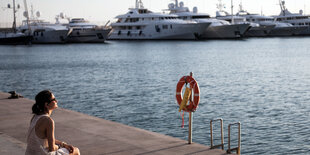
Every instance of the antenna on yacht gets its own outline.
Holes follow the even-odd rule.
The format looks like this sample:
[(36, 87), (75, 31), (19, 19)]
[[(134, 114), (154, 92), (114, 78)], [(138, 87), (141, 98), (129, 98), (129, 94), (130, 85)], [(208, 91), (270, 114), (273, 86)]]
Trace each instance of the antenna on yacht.
[(241, 0), (239, 6), (239, 11), (241, 12), (245, 11), (243, 9), (242, 0)]
[(234, 24), (234, 21), (233, 18), (234, 20), (233, 15), (233, 0), (231, 0), (231, 23)]
[(136, 0), (136, 4), (135, 7), (136, 9), (143, 8), (144, 8), (142, 1), (143, 0)]
[(178, 8), (179, 7), (178, 0), (175, 0), (175, 7)]
[(282, 11), (284, 16), (285, 16), (285, 11), (286, 9), (285, 4), (285, 0), (279, 0), (281, 11)]
[(26, 0), (24, 0), (24, 5), (25, 9), (24, 16), (26, 17), (26, 21), (28, 28), (28, 33), (30, 36), (31, 30), (29, 23), (29, 16), (27, 4)]
[(225, 5), (221, 2), (223, 1), (219, 0), (219, 2), (220, 3), (216, 4), (218, 10), (219, 9), (220, 12), (224, 11), (223, 10), (224, 7), (225, 9)]
[(14, 17), (13, 26), (12, 25), (14, 33), (16, 33), (16, 11), (15, 4), (15, 0), (13, 0), (13, 13)]

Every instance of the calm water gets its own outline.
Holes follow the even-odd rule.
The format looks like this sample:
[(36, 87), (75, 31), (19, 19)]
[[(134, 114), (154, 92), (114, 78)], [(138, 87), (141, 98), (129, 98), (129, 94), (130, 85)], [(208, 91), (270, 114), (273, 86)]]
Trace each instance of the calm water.
[[(236, 40), (200, 41), (109, 41), (104, 44), (39, 45), (25, 46), (0, 46), (0, 91), (6, 92), (14, 90), (28, 98), (34, 99), (35, 94), (44, 89), (51, 89), (59, 101), (61, 107), (129, 125), (187, 140), (187, 130), (188, 114), (185, 115), (185, 128), (181, 129), (182, 120), (175, 99), (175, 90), (178, 79), (192, 71), (201, 89), (201, 100), (198, 110), (194, 113), (193, 136), (194, 142), (210, 145), (209, 119), (224, 118), (225, 149), (227, 149), (227, 124), (240, 121), (242, 125), (242, 154), (254, 155), (259, 154), (310, 154), (310, 43), (310, 38), (279, 38)], [(236, 144), (236, 129), (234, 127), (232, 141)], [(219, 129), (219, 125), (215, 124), (215, 128)], [(221, 142), (217, 138), (215, 143)], [(215, 137), (221, 137), (217, 133)]]

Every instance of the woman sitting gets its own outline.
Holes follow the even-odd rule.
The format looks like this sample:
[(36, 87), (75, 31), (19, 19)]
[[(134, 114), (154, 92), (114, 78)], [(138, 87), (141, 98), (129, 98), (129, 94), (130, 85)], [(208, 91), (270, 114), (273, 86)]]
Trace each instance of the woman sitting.
[(61, 141), (55, 139), (54, 130), (55, 132), (54, 120), (50, 117), (54, 109), (58, 108), (57, 101), (52, 92), (48, 90), (44, 90), (37, 94), (35, 98), (36, 103), (32, 107), (32, 111), (34, 115), (31, 120), (30, 126), (28, 132), (27, 143), (27, 147), (25, 155), (57, 155), (80, 155), (79, 149), (73, 146)]

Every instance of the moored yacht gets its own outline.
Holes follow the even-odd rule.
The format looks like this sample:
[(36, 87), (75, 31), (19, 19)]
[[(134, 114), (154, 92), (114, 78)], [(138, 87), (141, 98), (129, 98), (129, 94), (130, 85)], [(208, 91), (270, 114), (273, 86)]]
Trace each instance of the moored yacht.
[(65, 43), (67, 36), (69, 31), (67, 27), (60, 25), (56, 25), (49, 22), (46, 22), (42, 20), (32, 19), (31, 18), (28, 22), (24, 21), (23, 20), (22, 26), (19, 27), (19, 30), (23, 32), (27, 33), (28, 29), (29, 26), (30, 28), (30, 33), (32, 34), (33, 38), (32, 44), (33, 43)]
[[(244, 36), (249, 37), (260, 37), (267, 36), (270, 32), (275, 26), (276, 25), (260, 25), (256, 23), (246, 21), (246, 19), (247, 18), (236, 15), (233, 14), (233, 11), (231, 11), (231, 15), (222, 8), (225, 8), (224, 5), (221, 0), (217, 0), (220, 2), (217, 5), (218, 10), (216, 12), (216, 18), (218, 19), (225, 20), (233, 24), (242, 24), (246, 23), (250, 24), (250, 28), (249, 29), (245, 34)], [(232, 6), (231, 8), (233, 8)]]
[(210, 18), (210, 15), (205, 13), (198, 13), (198, 11), (197, 7), (194, 7), (192, 12), (186, 7), (184, 7), (184, 3), (182, 2), (178, 3), (178, 0), (175, 0), (175, 4), (171, 3), (168, 5), (168, 9), (171, 15), (172, 14), (177, 15), (180, 19), (194, 21), (198, 23), (210, 23), (210, 26), (206, 28), (202, 36), (201, 37), (205, 39), (227, 39), (238, 38), (242, 37), (244, 33), (248, 30), (249, 26), (249, 24), (231, 24), (228, 22), (223, 20), (219, 20), (214, 18)]
[(98, 43), (103, 42), (107, 39), (109, 34), (111, 30), (111, 28), (107, 28), (106, 26), (99, 26), (95, 24), (93, 24), (87, 21), (83, 18), (72, 18), (67, 25), (70, 30), (70, 35), (68, 35), (67, 40), (67, 42), (78, 43)]
[[(13, 25), (11, 29), (6, 29), (1, 32), (0, 33), (0, 44), (27, 44), (31, 43), (32, 37), (31, 35), (25, 34), (17, 31), (16, 26), (16, 11), (15, 0), (13, 0)], [(9, 3), (8, 8), (11, 8), (10, 4)], [(18, 7), (19, 9), (19, 4)]]
[(274, 28), (269, 31), (268, 36), (288, 36), (297, 35), (306, 29), (306, 27), (293, 26), (292, 24), (275, 21), (274, 17), (266, 16), (255, 14), (251, 14), (243, 9), (242, 4), (240, 4), (239, 7), (239, 11), (237, 14), (237, 16), (245, 17), (246, 19), (246, 21), (256, 23), (260, 25), (261, 26), (274, 26)]
[(288, 10), (285, 5), (285, 0), (279, 0), (280, 4), (281, 11), (280, 15), (276, 16), (272, 16), (274, 17), (276, 21), (281, 22), (289, 23), (293, 25), (294, 26), (302, 27), (306, 27), (307, 28), (298, 34), (300, 35), (310, 35), (310, 15), (303, 15), (303, 11), (301, 9), (299, 13), (292, 13), (289, 11)]
[(112, 32), (108, 39), (130, 39), (128, 40), (135, 39), (195, 39), (200, 38), (204, 31), (211, 23), (199, 23), (192, 21), (187, 21), (180, 19), (179, 20), (177, 15), (172, 15), (160, 13), (154, 13), (147, 9), (143, 7), (141, 0), (136, 0), (136, 7), (131, 9), (125, 14), (115, 17), (118, 18), (117, 22), (111, 24), (112, 28)]
[(39, 11), (36, 12), (36, 17), (34, 17), (33, 13), (33, 9), (31, 9), (31, 17), (29, 17), (28, 11), (23, 12), (27, 20), (23, 20), (22, 25), (17, 29), (21, 31), (21, 32), (31, 34), (33, 37), (32, 43), (65, 43), (69, 30), (67, 27), (60, 24), (55, 24), (39, 19), (40, 15)]

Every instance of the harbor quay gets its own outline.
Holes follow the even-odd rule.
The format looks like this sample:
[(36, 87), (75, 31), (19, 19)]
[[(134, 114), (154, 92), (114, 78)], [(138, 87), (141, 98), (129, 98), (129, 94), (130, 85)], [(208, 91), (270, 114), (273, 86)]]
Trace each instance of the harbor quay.
[[(53, 112), (52, 117), (55, 122), (55, 137), (59, 140), (64, 141), (77, 147), (80, 149), (81, 154), (90, 155), (132, 155), (130, 154), (141, 155), (151, 154), (160, 155), (180, 155), (185, 154), (189, 155), (193, 154), (198, 155), (222, 155), (227, 153), (223, 150), (217, 149), (212, 149), (208, 146), (196, 143), (188, 144), (188, 142), (184, 140), (145, 130), (110, 121), (69, 110), (61, 108), (58, 108)], [(26, 147), (26, 143), (27, 133), (31, 118), (33, 114), (31, 114), (31, 108), (35, 101), (26, 98), (8, 99), (11, 94), (0, 92), (0, 154), (24, 154)]]

